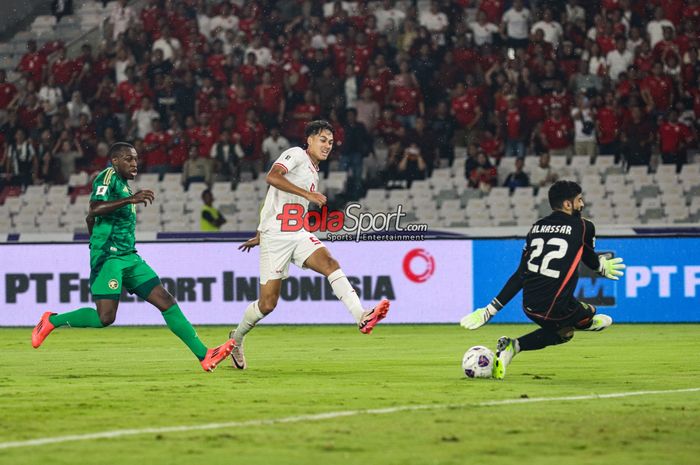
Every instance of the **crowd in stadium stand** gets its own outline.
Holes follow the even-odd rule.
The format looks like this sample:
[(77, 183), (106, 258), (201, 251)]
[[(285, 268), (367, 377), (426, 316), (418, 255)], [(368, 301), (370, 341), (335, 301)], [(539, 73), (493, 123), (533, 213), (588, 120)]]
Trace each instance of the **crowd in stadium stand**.
[(700, 0), (617, 0), (583, 1), (465, 0), (421, 2), (373, 2), (149, 0), (142, 10), (121, 0), (111, 10), (101, 43), (83, 44), (81, 54), (71, 60), (60, 42), (38, 46), (31, 40), (17, 68), (25, 79), (11, 84), (0, 70), (0, 180), (1, 184), (64, 183), (77, 171), (95, 172), (108, 165), (108, 145), (122, 139), (133, 141), (142, 158), (141, 172), (183, 172), (183, 185), (193, 180), (236, 182), (245, 171), (257, 177), (286, 147), (303, 142), (304, 122), (321, 117), (336, 125), (334, 158), (350, 173), (349, 196), (358, 197), (366, 187), (386, 185), (397, 179), (410, 181), (431, 176), (433, 169), (453, 163), (456, 147), (467, 147), (465, 183), (480, 189), (495, 185), (500, 157), (522, 157), (506, 181), (508, 186), (544, 185), (557, 177), (548, 167), (549, 157), (613, 154), (625, 165), (650, 165), (652, 154), (660, 153), (660, 162), (683, 166), (688, 149), (696, 147), (696, 118), (700, 112), (700, 63), (698, 52)]

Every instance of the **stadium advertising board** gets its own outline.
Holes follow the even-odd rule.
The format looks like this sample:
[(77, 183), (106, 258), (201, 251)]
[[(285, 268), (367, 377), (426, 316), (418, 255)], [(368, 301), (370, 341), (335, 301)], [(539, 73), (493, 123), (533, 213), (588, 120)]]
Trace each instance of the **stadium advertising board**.
[[(368, 306), (384, 297), (392, 300), (392, 310), (387, 318), (387, 323), (405, 323), (456, 322), (470, 308), (473, 300), (471, 285), (471, 241), (443, 241), (414, 242), (335, 242), (328, 246), (357, 290), (362, 301)], [(248, 302), (258, 297), (258, 250), (245, 254), (237, 250), (239, 243), (231, 242), (209, 243), (174, 243), (162, 242), (137, 244), (139, 253), (160, 276), (166, 288), (176, 297), (188, 318), (195, 324), (234, 324), (238, 322)], [(86, 244), (18, 244), (0, 246), (0, 262), (3, 268), (0, 283), (0, 326), (33, 326), (43, 311), (63, 312), (92, 305), (89, 290), (89, 251)], [(264, 321), (270, 323), (351, 323), (351, 318), (344, 306), (336, 299), (325, 278), (309, 270), (301, 270), (291, 265), (289, 279), (284, 282), (278, 309)], [(156, 309), (130, 295), (124, 295), (115, 324), (128, 325), (164, 324)]]
[[(627, 267), (625, 275), (618, 281), (605, 280), (582, 265), (576, 295), (580, 299), (598, 306), (600, 311), (611, 315), (616, 322), (700, 322), (700, 238), (599, 238), (596, 242), (596, 251), (607, 252), (624, 258)], [(484, 306), (493, 298), (516, 268), (525, 241), (521, 239), (487, 240), (474, 241), (473, 249), (475, 306)], [(522, 300), (520, 294), (494, 318), (494, 322), (524, 322), (529, 321), (521, 311)]]

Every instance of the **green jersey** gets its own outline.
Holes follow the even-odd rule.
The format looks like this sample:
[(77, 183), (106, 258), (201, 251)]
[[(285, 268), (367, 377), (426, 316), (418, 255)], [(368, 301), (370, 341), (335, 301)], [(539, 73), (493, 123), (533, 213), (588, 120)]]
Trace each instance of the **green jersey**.
[[(109, 255), (123, 255), (135, 252), (136, 205), (128, 204), (108, 214), (95, 217), (95, 222), (90, 239), (91, 254), (100, 251)], [(132, 192), (126, 180), (120, 177), (113, 168), (107, 168), (98, 175), (94, 182), (90, 201), (116, 201), (131, 196)]]

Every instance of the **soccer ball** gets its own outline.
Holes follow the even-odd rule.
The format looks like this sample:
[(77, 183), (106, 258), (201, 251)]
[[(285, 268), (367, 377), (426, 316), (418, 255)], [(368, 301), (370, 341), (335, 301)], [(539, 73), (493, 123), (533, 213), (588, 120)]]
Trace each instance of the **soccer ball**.
[(494, 353), (486, 347), (482, 346), (474, 346), (467, 350), (462, 361), (462, 367), (466, 376), (470, 378), (491, 378), (492, 374), (492, 369), (495, 358)]

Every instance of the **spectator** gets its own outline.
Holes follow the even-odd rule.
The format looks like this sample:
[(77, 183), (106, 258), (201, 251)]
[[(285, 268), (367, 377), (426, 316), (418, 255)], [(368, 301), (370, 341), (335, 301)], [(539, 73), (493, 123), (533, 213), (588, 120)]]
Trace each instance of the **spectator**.
[(583, 94), (579, 93), (576, 98), (576, 105), (571, 111), (571, 117), (574, 123), (574, 139), (575, 155), (587, 156), (592, 159), (597, 154), (596, 135), (596, 124), (593, 118), (593, 114), (590, 108), (589, 101)]
[(539, 158), (538, 164), (535, 168), (531, 170), (530, 179), (531, 184), (536, 187), (541, 188), (551, 184), (557, 180), (558, 176), (552, 169), (550, 165), (550, 155), (547, 153), (542, 153)]
[(619, 124), (618, 115), (619, 111), (613, 92), (607, 92), (604, 97), (604, 105), (596, 111), (596, 133), (598, 141), (598, 152), (601, 154), (614, 154), (616, 163), (620, 160), (619, 144)]
[(35, 86), (40, 86), (42, 81), (47, 64), (46, 57), (41, 52), (37, 51), (37, 46), (36, 41), (34, 39), (27, 41), (27, 52), (22, 56), (20, 61), (17, 66), (16, 70), (23, 74), (26, 79), (33, 82)]
[(53, 165), (58, 167), (59, 171), (58, 178), (58, 183), (64, 184), (68, 183), (69, 178), (76, 170), (76, 161), (84, 157), (80, 144), (69, 139), (69, 134), (65, 131), (61, 138), (57, 141), (52, 152)]
[(390, 26), (398, 30), (401, 26), (406, 16), (402, 9), (396, 8), (394, 0), (383, 0), (382, 5), (375, 10), (374, 14), (377, 19), (377, 30), (381, 33), (386, 32), (389, 27)]
[(606, 60), (609, 76), (613, 81), (617, 81), (620, 74), (625, 71), (634, 62), (634, 56), (626, 47), (626, 42), (623, 37), (619, 37), (616, 41), (616, 48), (607, 54)]
[(419, 17), (420, 26), (425, 27), (432, 35), (436, 43), (441, 46), (445, 44), (445, 33), (449, 24), (447, 16), (444, 12), (440, 11), (440, 3), (436, 0), (431, 0), (429, 10), (420, 12)]
[(182, 47), (179, 40), (171, 35), (170, 27), (162, 27), (160, 38), (154, 41), (152, 48), (155, 56), (156, 50), (160, 50), (162, 54), (162, 61), (172, 62), (176, 61), (179, 57)]
[(7, 116), (7, 109), (12, 106), (18, 94), (17, 89), (15, 85), (6, 81), (6, 72), (4, 69), (0, 69), (0, 123), (4, 122), (4, 121)]
[(534, 34), (538, 29), (543, 31), (544, 35), (544, 40), (555, 48), (558, 46), (561, 37), (563, 33), (563, 30), (560, 23), (554, 20), (551, 8), (545, 8), (543, 12), (541, 20), (533, 24), (531, 28), (531, 33)]
[(622, 152), (627, 166), (650, 166), (651, 152), (655, 137), (654, 127), (647, 117), (643, 114), (642, 109), (638, 106), (633, 106), (630, 110), (631, 119), (625, 122), (621, 132)]
[(491, 163), (483, 152), (478, 152), (474, 166), (469, 172), (468, 182), (471, 187), (478, 188), (485, 192), (490, 191), (491, 187), (496, 186), (497, 180), (497, 169)]
[(363, 165), (365, 157), (369, 156), (372, 152), (370, 136), (363, 124), (357, 121), (357, 111), (350, 107), (346, 112), (346, 122), (343, 128), (344, 137), (341, 149), (341, 166), (346, 170), (350, 170), (349, 195), (353, 198), (358, 198), (361, 193), (363, 185)]
[(170, 171), (168, 156), (170, 145), (170, 135), (163, 129), (161, 119), (157, 117), (152, 119), (151, 124), (151, 130), (144, 138), (144, 160), (146, 167), (146, 172), (159, 174), (161, 180), (165, 173)]
[(23, 190), (29, 185), (33, 184), (38, 178), (38, 168), (39, 162), (36, 153), (31, 141), (26, 136), (26, 132), (22, 129), (18, 129), (14, 135), (14, 140), (6, 144), (5, 153), (5, 174), (10, 177), (10, 185), (21, 186)]
[(456, 124), (453, 117), (449, 113), (449, 108), (446, 101), (439, 101), (435, 114), (428, 122), (428, 126), (434, 137), (435, 144), (438, 151), (439, 158), (447, 160), (448, 166), (452, 166), (455, 155), (453, 142)]
[(515, 160), (515, 171), (508, 174), (503, 185), (504, 187), (508, 187), (512, 193), (517, 187), (528, 187), (530, 184), (529, 175), (523, 171), (524, 163), (524, 158), (519, 158)]
[(658, 6), (654, 10), (654, 19), (648, 22), (647, 25), (646, 30), (649, 37), (649, 42), (652, 49), (656, 46), (657, 43), (663, 39), (663, 27), (669, 27), (675, 31), (675, 27), (672, 22), (664, 18), (664, 12), (662, 7)]
[(184, 164), (182, 174), (181, 181), (185, 190), (188, 190), (190, 184), (194, 182), (203, 182), (211, 186), (212, 175), (211, 159), (199, 157), (199, 148), (195, 142), (190, 148), (187, 161)]
[(72, 0), (52, 0), (51, 5), (51, 12), (55, 17), (58, 24), (63, 16), (73, 15), (73, 7)]
[(200, 218), (200, 231), (207, 232), (219, 231), (222, 225), (227, 222), (226, 218), (222, 215), (220, 211), (213, 206), (214, 198), (212, 193), (209, 189), (205, 189), (202, 193), (201, 196), (203, 203)]
[(555, 103), (551, 108), (551, 115), (542, 125), (540, 132), (540, 139), (545, 149), (553, 156), (559, 156), (563, 155), (569, 157), (573, 156), (571, 140), (572, 132), (572, 125), (569, 119), (563, 119), (561, 105)]
[(692, 134), (689, 128), (682, 123), (678, 122), (678, 113), (675, 109), (671, 109), (668, 114), (667, 118), (659, 127), (659, 142), (661, 153), (662, 164), (675, 164), (677, 173), (681, 171), (683, 166), (687, 161), (687, 155), (686, 150), (692, 138)]
[(127, 5), (129, 0), (118, 0), (109, 15), (108, 22), (112, 28), (112, 37), (115, 41), (119, 39), (120, 35), (124, 34), (131, 25), (137, 20), (137, 16), (133, 8)]
[(53, 75), (49, 75), (45, 84), (38, 93), (39, 101), (44, 113), (48, 116), (52, 116), (57, 113), (58, 107), (63, 101), (63, 97), (61, 89), (55, 83), (55, 79)]
[(147, 97), (143, 97), (141, 100), (141, 106), (132, 114), (131, 121), (132, 124), (130, 132), (132, 137), (145, 138), (152, 130), (152, 121), (160, 117), (159, 115), (152, 107), (151, 99)]
[(527, 48), (529, 39), (529, 28), (531, 20), (530, 10), (524, 7), (523, 0), (514, 0), (511, 8), (504, 13), (501, 24), (501, 32), (505, 37), (507, 41), (507, 46), (511, 48), (523, 49)]
[(475, 45), (480, 46), (486, 43), (492, 43), (495, 34), (499, 33), (499, 28), (494, 24), (488, 21), (487, 17), (484, 11), (479, 11), (477, 14), (477, 20), (469, 24), (469, 27), (472, 32), (473, 38)]
[(234, 187), (238, 183), (239, 177), (239, 159), (244, 156), (242, 149), (238, 146), (232, 143), (229, 132), (224, 131), (219, 134), (219, 140), (211, 147), (210, 156), (213, 161), (214, 181), (222, 181), (231, 182)]
[[(272, 164), (281, 154), (283, 152), (291, 146), (290, 142), (280, 133), (279, 127), (275, 126), (271, 126), (269, 135), (263, 140), (262, 147), (265, 173), (269, 170)], [(337, 140), (335, 144), (337, 147)]]
[(421, 154), (420, 150), (416, 144), (413, 143), (404, 149), (403, 156), (398, 164), (397, 173), (397, 179), (406, 181), (406, 187), (410, 188), (414, 180), (422, 180), (427, 178), (427, 164)]
[(357, 112), (357, 120), (362, 123), (370, 134), (373, 133), (378, 121), (380, 117), (380, 109), (379, 105), (372, 97), (372, 90), (365, 86), (361, 94), (362, 98), (356, 102), (355, 108)]
[(257, 178), (263, 167), (262, 150), (262, 144), (264, 137), (264, 128), (258, 119), (255, 109), (249, 109), (246, 113), (245, 121), (241, 122), (237, 127), (233, 139), (234, 143), (238, 144), (244, 156), (239, 158), (240, 172), (247, 170), (251, 172), (253, 179)]
[(521, 112), (519, 108), (517, 99), (512, 95), (507, 98), (508, 107), (504, 117), (503, 124), (506, 136), (505, 151), (505, 157), (514, 156), (520, 158), (526, 156), (523, 129), (521, 121)]

